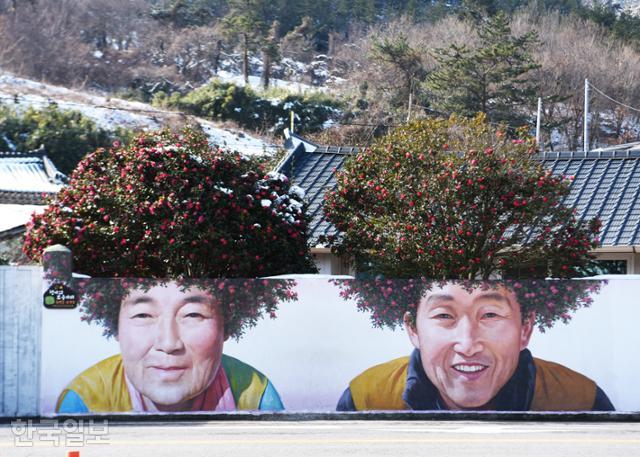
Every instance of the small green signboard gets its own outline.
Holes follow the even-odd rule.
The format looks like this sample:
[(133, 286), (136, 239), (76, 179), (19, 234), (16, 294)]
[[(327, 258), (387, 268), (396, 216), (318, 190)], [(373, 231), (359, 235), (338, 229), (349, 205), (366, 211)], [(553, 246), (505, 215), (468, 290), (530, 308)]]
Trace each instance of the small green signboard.
[(78, 300), (77, 293), (72, 289), (61, 283), (53, 283), (44, 294), (43, 298), (44, 306), (49, 309), (72, 309), (76, 308)]

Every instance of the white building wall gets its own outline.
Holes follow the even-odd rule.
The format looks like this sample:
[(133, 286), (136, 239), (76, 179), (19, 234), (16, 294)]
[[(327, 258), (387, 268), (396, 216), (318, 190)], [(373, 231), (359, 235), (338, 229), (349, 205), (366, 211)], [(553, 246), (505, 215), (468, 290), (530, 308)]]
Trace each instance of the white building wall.
[(8, 266), (0, 266), (0, 416), (14, 416), (37, 415), (39, 411), (41, 334), (42, 316), (42, 268), (35, 266), (22, 267)]

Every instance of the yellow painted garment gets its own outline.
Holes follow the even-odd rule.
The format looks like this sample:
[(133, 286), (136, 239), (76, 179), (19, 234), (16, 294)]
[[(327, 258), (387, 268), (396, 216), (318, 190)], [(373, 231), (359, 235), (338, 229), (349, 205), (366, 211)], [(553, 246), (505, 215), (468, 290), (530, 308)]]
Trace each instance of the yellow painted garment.
[[(540, 411), (576, 411), (591, 410), (594, 405), (597, 387), (595, 382), (584, 376), (559, 364), (534, 358), (534, 363), (536, 368), (535, 391), (530, 409)], [(357, 410), (403, 410), (408, 409), (402, 398), (406, 382), (409, 357), (403, 357), (370, 368), (355, 378), (350, 384), (351, 395), (355, 406)]]
[[(76, 377), (59, 396), (55, 411), (59, 411), (60, 406), (66, 394), (72, 391), (79, 395), (90, 412), (129, 412), (133, 409), (125, 378), (122, 357), (118, 354), (101, 361), (86, 370)], [(221, 364), (226, 373), (233, 396), (238, 410), (260, 410), (260, 403), (268, 383), (268, 379), (263, 375), (248, 365), (232, 357), (223, 355)]]
[(132, 405), (124, 374), (124, 369), (121, 355), (118, 354), (108, 358), (90, 367), (75, 378), (60, 395), (55, 409), (58, 411), (63, 398), (71, 390), (78, 394), (91, 412), (128, 412), (132, 410)]

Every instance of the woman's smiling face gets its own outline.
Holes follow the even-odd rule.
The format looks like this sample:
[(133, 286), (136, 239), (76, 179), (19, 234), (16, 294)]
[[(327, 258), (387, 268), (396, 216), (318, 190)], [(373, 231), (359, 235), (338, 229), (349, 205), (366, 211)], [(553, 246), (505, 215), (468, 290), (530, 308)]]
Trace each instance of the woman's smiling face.
[(529, 315), (523, 324), (520, 306), (513, 293), (501, 287), (487, 289), (479, 288), (468, 290), (452, 283), (431, 291), (420, 301), (414, 327), (411, 323), (409, 317), (405, 315), (405, 326), (413, 345), (420, 350), (421, 361), (427, 376), (438, 389), (441, 397), (449, 409), (474, 409), (491, 408), (490, 403), (515, 372), (518, 363), (520, 351), (527, 347), (532, 331), (534, 318)]

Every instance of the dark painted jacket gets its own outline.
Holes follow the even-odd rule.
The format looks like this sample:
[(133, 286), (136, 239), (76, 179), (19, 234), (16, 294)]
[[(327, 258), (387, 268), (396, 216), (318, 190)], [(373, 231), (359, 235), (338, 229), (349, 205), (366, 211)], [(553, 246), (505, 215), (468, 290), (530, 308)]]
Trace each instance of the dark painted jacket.
[[(613, 411), (615, 408), (603, 390), (588, 378), (561, 365), (533, 358), (529, 350), (521, 351), (515, 373), (494, 398), (492, 409), (499, 411), (527, 411), (531, 410), (562, 411), (580, 410)], [(378, 410), (447, 410), (446, 406), (442, 400), (437, 389), (424, 373), (419, 350), (414, 350), (410, 357), (406, 357), (373, 367), (355, 378), (344, 392), (337, 405), (337, 411)]]

